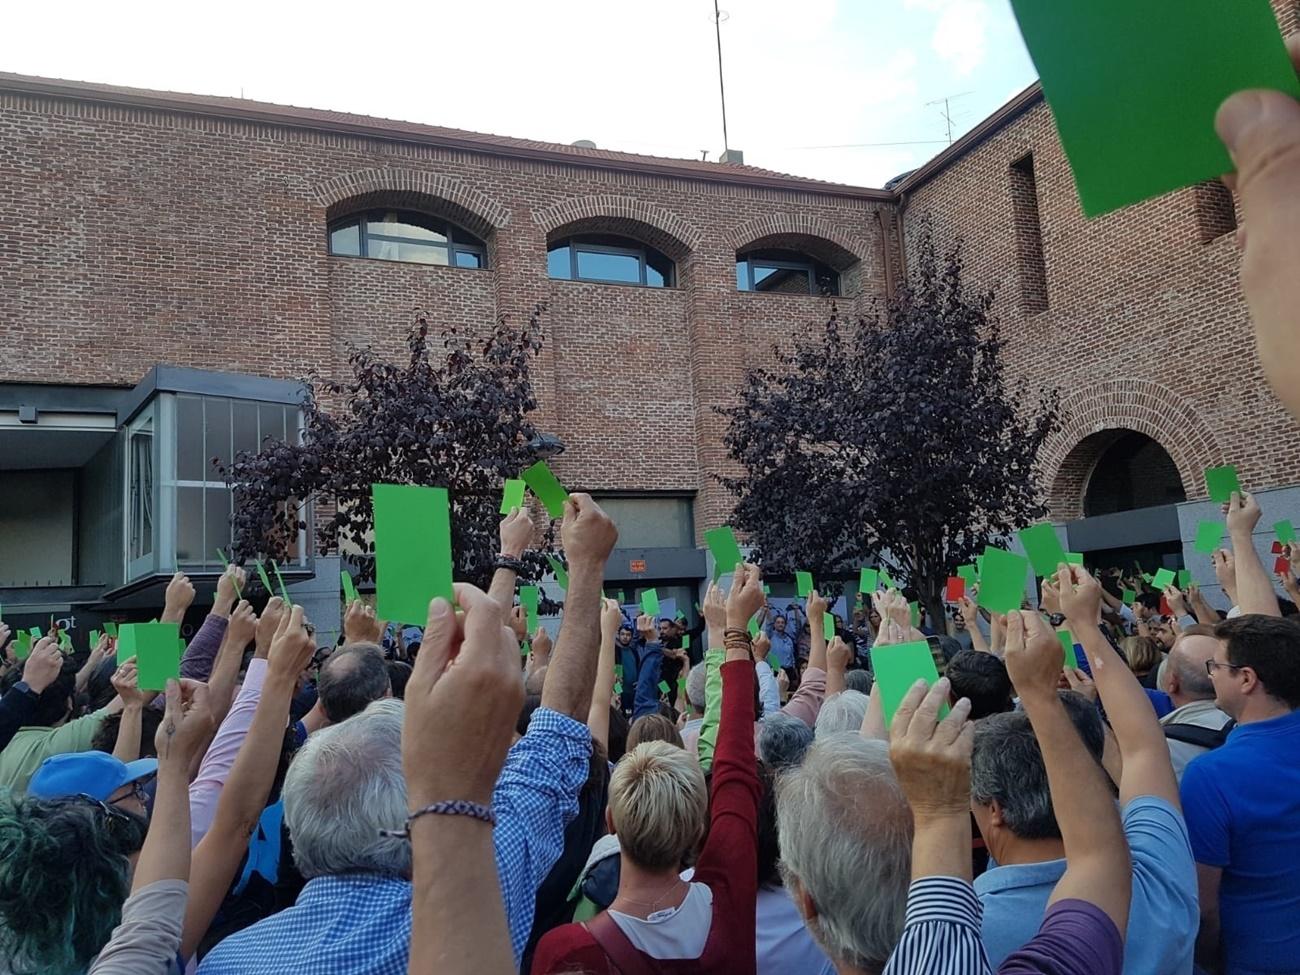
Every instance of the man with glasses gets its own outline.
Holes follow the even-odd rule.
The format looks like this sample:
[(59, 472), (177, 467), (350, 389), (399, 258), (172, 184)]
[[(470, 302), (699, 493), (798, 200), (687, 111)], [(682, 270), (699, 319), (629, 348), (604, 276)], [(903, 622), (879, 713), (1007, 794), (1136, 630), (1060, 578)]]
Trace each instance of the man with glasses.
[(158, 761), (154, 758), (142, 759), (125, 764), (111, 755), (101, 752), (90, 751), (52, 756), (44, 762), (30, 781), (27, 792), (35, 798), (52, 799), (81, 796), (142, 817), (146, 816), (150, 798), (146, 787), (157, 775)]
[(1300, 873), (1294, 865), (1300, 841), (1300, 625), (1285, 618), (1247, 615), (1217, 625), (1214, 633), (1219, 645), (1204, 667), (1213, 685), (1217, 705), (1238, 723), (1223, 746), (1190, 761), (1182, 778), (1181, 798), (1197, 867), (1201, 918), (1197, 960), (1209, 971), (1238, 975), (1296, 972), (1300, 955)]

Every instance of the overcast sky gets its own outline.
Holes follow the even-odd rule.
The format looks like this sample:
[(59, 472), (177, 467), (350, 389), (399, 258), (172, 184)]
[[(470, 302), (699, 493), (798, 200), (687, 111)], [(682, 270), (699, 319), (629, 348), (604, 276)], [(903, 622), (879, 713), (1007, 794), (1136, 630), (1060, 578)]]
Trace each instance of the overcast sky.
[[(722, 143), (712, 0), (384, 0), (368, 3), (226, 0), (218, 4), (94, 0), (13, 1), (6, 6), (0, 37), (0, 71), (256, 99), (565, 143), (586, 138), (605, 148), (659, 155), (716, 159)], [(951, 94), (956, 135), (964, 132), (1034, 80), (1035, 73), (1016, 30), (1007, 0), (721, 0), (730, 141), (753, 166), (871, 187), (922, 163), (947, 144), (942, 107), (926, 104)], [(923, 144), (859, 147), (863, 143)]]

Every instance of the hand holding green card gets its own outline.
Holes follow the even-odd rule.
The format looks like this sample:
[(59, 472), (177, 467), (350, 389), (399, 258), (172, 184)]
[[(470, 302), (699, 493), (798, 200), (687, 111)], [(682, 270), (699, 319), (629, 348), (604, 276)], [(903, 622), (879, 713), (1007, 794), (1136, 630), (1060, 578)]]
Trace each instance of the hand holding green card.
[(1073, 635), (1067, 630), (1057, 631), (1057, 636), (1062, 646), (1064, 653), (1064, 667), (1071, 670), (1078, 669), (1078, 662)]
[(1004, 614), (1020, 608), (1025, 597), (1029, 559), (989, 546), (984, 552), (980, 578), (981, 582), (978, 597), (978, 605), (992, 612)]
[(345, 603), (349, 605), (358, 599), (358, 595), (351, 574), (346, 569), (341, 571), (341, 580)]
[(1226, 503), (1230, 501), (1232, 493), (1242, 491), (1235, 465), (1226, 465), (1219, 467), (1207, 469), (1205, 473), (1207, 488), (1211, 500), (1218, 503)]
[(135, 656), (138, 671), (138, 686), (143, 690), (164, 691), (167, 679), (179, 679), (179, 668), (181, 656), (179, 626), (175, 623), (140, 623), (120, 626), (117, 660), (119, 664)]
[[(939, 676), (929, 645), (925, 640), (907, 643), (874, 647), (870, 654), (876, 684), (880, 689), (886, 729), (891, 724), (896, 710), (918, 679), (924, 679), (930, 687), (938, 680)], [(940, 719), (948, 714), (948, 708), (946, 704), (941, 707)]]
[(562, 518), (564, 514), (564, 503), (568, 498), (568, 494), (547, 464), (543, 461), (539, 461), (523, 472), (521, 476), (528, 486), (543, 504), (552, 519)]
[(736, 566), (742, 559), (741, 553), (732, 528), (728, 526), (723, 526), (705, 532), (704, 537), (707, 546), (713, 556), (718, 574), (728, 574), (734, 572)]
[(805, 571), (796, 571), (797, 591), (799, 597), (805, 598), (814, 590), (814, 583), (812, 573)]
[(1274, 523), (1274, 531), (1278, 540), (1284, 544), (1292, 543), (1296, 541), (1296, 533), (1293, 525), (1290, 520), (1284, 520)]
[(504, 482), (502, 505), (501, 503), (500, 514), (507, 515), (515, 508), (522, 508), (524, 504), (524, 495), (527, 484), (521, 479), (509, 479)]
[(1157, 571), (1153, 577), (1152, 584), (1157, 591), (1162, 591), (1173, 584), (1176, 578), (1175, 571), (1163, 568)]
[(1300, 84), (1288, 56), (1269, 0), (1178, 0), (1012, 0), (1012, 5), (1038, 72), (1074, 175), (1085, 214), (1091, 217), (1220, 176), (1236, 168), (1215, 131), (1216, 110), (1231, 94), (1248, 89), (1275, 89), (1300, 98)]
[(661, 613), (660, 601), (656, 589), (647, 589), (642, 595), (640, 603), (642, 612), (645, 615), (656, 619)]
[(376, 613), (381, 618), (400, 623), (421, 624), (427, 620), (430, 601), (440, 596), (454, 603), (449, 507), (447, 489), (402, 485), (376, 484), (372, 486), (376, 571)]

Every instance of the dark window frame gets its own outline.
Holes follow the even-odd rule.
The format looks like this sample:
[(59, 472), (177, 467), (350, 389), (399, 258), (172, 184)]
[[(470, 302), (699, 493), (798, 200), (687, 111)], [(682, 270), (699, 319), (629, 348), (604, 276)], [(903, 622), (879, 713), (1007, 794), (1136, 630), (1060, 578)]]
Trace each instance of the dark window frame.
[[(461, 226), (441, 217), (414, 210), (372, 209), (352, 213), (328, 223), (326, 230), (327, 251), (330, 256), (384, 261), (391, 263), (408, 263), (426, 267), (443, 267), (461, 270), (490, 270), (486, 243)], [(406, 261), (370, 255), (368, 245), (371, 238), (376, 241), (436, 249), (440, 248), (446, 250), (448, 259), (447, 264), (430, 264), (422, 262)], [(401, 222), (407, 222), (441, 234), (446, 238), (445, 242), (434, 242), (373, 232), (368, 229), (371, 215), (394, 212)], [(356, 225), (358, 237), (358, 254), (344, 254), (335, 252), (332, 245), (333, 235), (338, 231)], [(476, 267), (467, 267), (458, 263), (458, 254), (476, 256), (480, 264)], [(475, 243), (467, 243), (456, 239), (457, 232)], [(423, 222), (400, 219), (404, 217), (414, 217)]]
[[(833, 277), (834, 287), (829, 292), (830, 297), (840, 297), (842, 293), (841, 272), (809, 256), (803, 254), (804, 260), (791, 260), (757, 257), (750, 257), (751, 252), (736, 254), (737, 280), (737, 291), (760, 294), (794, 294), (790, 292), (768, 291), (757, 288), (754, 273), (756, 267), (774, 271), (791, 270), (806, 272), (809, 284), (808, 294), (812, 296), (822, 296), (823, 292), (818, 288), (818, 266), (824, 267)], [(740, 275), (742, 264), (744, 268), (744, 281), (742, 286)]]
[[(648, 288), (659, 290), (673, 289), (677, 286), (676, 262), (662, 252), (631, 238), (620, 238), (627, 241), (628, 246), (594, 243), (582, 240), (582, 235), (574, 235), (553, 242), (547, 246), (548, 275), (553, 280), (567, 280)], [(579, 275), (578, 253), (603, 254), (638, 258), (638, 280), (634, 282), (625, 280)], [(569, 254), (569, 277), (557, 277), (550, 275), (549, 258), (553, 252), (567, 248)], [(647, 278), (647, 268), (659, 273), (665, 281), (662, 285), (650, 283)], [(668, 273), (664, 273), (649, 263), (652, 255), (666, 265)], [(620, 235), (607, 235), (615, 238)]]

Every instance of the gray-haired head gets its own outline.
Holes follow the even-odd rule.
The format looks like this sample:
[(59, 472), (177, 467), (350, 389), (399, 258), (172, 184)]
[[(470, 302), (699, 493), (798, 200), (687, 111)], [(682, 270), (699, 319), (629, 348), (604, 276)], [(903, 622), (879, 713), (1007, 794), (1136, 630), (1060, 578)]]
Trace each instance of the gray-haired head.
[(869, 704), (868, 696), (857, 691), (845, 690), (826, 699), (817, 717), (815, 728), (817, 736), (849, 731), (859, 732)]
[(410, 845), (404, 840), (380, 835), (380, 829), (397, 830), (403, 826), (407, 812), (401, 753), (402, 703), (394, 699), (378, 700), (347, 722), (326, 728), (312, 735), (290, 764), (282, 790), (285, 820), (292, 838), (294, 862), (305, 878), (359, 871), (409, 876), (411, 866)]
[[(1061, 835), (1054, 812), (1042, 753), (1027, 715), (1022, 710), (991, 715), (976, 722), (971, 781), (972, 800), (979, 806), (988, 806), (997, 801), (1005, 828), (1021, 839), (1059, 839)], [(1067, 691), (1060, 694), (1067, 711), (1089, 751), (1100, 761), (1104, 745), (1104, 728), (1096, 708), (1079, 694)]]
[(912, 814), (890, 765), (887, 743), (867, 740), (856, 734), (818, 735), (801, 765), (782, 774), (777, 783), (777, 813), (780, 853), (785, 881), (812, 935), (835, 962), (859, 970), (880, 973), (902, 934), (911, 860)]
[(813, 730), (803, 721), (782, 712), (778, 712), (764, 717), (759, 725), (758, 756), (769, 769), (778, 772), (801, 763), (814, 738)]
[(847, 671), (844, 677), (846, 688), (869, 696), (874, 684), (873, 674), (869, 671), (861, 669)]
[(689, 705), (695, 714), (702, 715), (705, 709), (705, 697), (706, 669), (703, 663), (691, 668), (686, 683), (686, 694)]
[(374, 643), (359, 642), (346, 645), (332, 653), (321, 667), (317, 684), (321, 707), (331, 724), (338, 724), (361, 712), (372, 702), (391, 695), (391, 682), (382, 649)]

